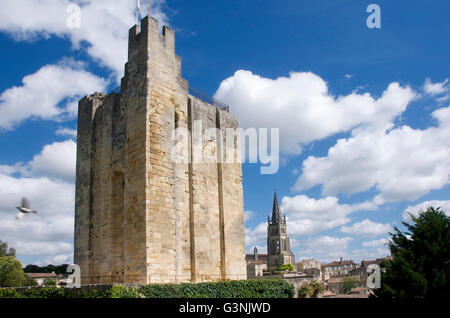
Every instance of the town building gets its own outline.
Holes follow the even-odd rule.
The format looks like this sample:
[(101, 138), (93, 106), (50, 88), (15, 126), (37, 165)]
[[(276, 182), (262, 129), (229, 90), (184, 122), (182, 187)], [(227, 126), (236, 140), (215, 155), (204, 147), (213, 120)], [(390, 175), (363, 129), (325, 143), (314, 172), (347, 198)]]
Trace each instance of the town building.
[(351, 260), (343, 260), (341, 257), (340, 260), (334, 262), (328, 263), (321, 265), (323, 279), (326, 280), (334, 276), (346, 276), (350, 273), (349, 272), (356, 268), (358, 265)]
[[(380, 266), (380, 265), (383, 261), (387, 261), (393, 258), (389, 256), (389, 257), (380, 258), (373, 260), (362, 260), (360, 266), (358, 266), (354, 269), (349, 272), (349, 275), (354, 276), (359, 276), (360, 280), (364, 287), (365, 286), (366, 286), (369, 273), (368, 269), (370, 265), (376, 265)], [(381, 270), (383, 270), (382, 267)]]
[(267, 254), (264, 254), (258, 255), (258, 250), (256, 246), (254, 249), (254, 253), (252, 254), (247, 254), (246, 256), (247, 270), (247, 278), (250, 279), (260, 278), (264, 276), (264, 272), (267, 271)]
[(314, 259), (311, 259), (307, 260), (303, 260), (295, 264), (296, 271), (304, 273), (317, 277), (321, 282), (322, 278), (321, 263), (318, 261)]
[(25, 273), (26, 276), (32, 279), (36, 282), (38, 286), (44, 286), (47, 280), (48, 281), (54, 281), (55, 284), (58, 284), (58, 275), (54, 273)]

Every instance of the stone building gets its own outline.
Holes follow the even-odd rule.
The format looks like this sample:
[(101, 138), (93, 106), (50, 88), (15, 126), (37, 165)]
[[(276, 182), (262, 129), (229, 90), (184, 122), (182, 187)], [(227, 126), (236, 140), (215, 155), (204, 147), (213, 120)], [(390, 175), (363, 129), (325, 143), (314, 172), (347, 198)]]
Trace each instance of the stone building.
[(258, 248), (255, 246), (252, 254), (246, 254), (246, 262), (252, 262), (256, 261), (260, 262), (267, 263), (268, 255), (266, 254), (262, 254), (258, 253)]
[(55, 284), (58, 284), (58, 275), (53, 272), (54, 273), (25, 273), (25, 276), (32, 279), (36, 282), (38, 286), (44, 286), (46, 281), (54, 281)]
[(261, 278), (264, 276), (264, 272), (267, 271), (267, 254), (258, 254), (258, 250), (256, 246), (254, 249), (254, 253), (252, 254), (247, 254), (246, 256), (247, 272), (247, 279)]
[(322, 275), (321, 266), (320, 262), (314, 259), (309, 259), (307, 260), (303, 260), (295, 264), (295, 269), (296, 267), (297, 272), (304, 273), (311, 275), (315, 277), (320, 281), (322, 280)]
[[(245, 248), (242, 173), (240, 160), (225, 164), (222, 159), (231, 152), (238, 159), (241, 155), (238, 135), (233, 146), (222, 147), (225, 143), (222, 131), (227, 128), (239, 128), (239, 122), (225, 107), (212, 98), (196, 93), (181, 76), (181, 59), (175, 53), (175, 33), (165, 25), (161, 35), (157, 20), (147, 17), (141, 21), (141, 28), (134, 26), (129, 33), (128, 59), (120, 89), (108, 95), (98, 93), (85, 97), (79, 102), (76, 180), (75, 237), (75, 263), (81, 267), (82, 284), (133, 283), (170, 283), (246, 279)], [(187, 160), (173, 160), (173, 141), (182, 138), (176, 132), (177, 127), (191, 133), (180, 142)], [(202, 133), (213, 127), (219, 134), (202, 139)], [(218, 160), (205, 162), (202, 158), (206, 154)], [(200, 151), (194, 149), (198, 143), (200, 137)], [(196, 137), (195, 128), (200, 129)]]
[[(373, 260), (362, 260), (360, 266), (356, 266), (353, 270), (351, 270), (348, 274), (352, 276), (359, 276), (360, 280), (364, 287), (367, 283), (367, 281), (369, 274), (368, 269), (370, 265), (376, 265), (380, 266), (380, 264), (384, 261), (390, 260), (393, 258), (391, 257), (383, 257), (385, 258), (380, 258)], [(386, 270), (382, 268), (381, 268), (381, 270)]]
[(309, 269), (321, 269), (321, 263), (318, 261), (314, 259), (310, 259), (306, 260), (302, 260), (296, 263), (295, 265), (296, 269), (298, 272), (302, 272)]
[(343, 260), (341, 257), (339, 261), (337, 261), (321, 265), (322, 271), (322, 275), (324, 280), (327, 280), (333, 277), (339, 276), (340, 277), (349, 275), (352, 270), (356, 269), (359, 266), (351, 260)]
[(294, 264), (295, 260), (294, 254), (290, 251), (290, 240), (287, 231), (286, 217), (282, 217), (276, 191), (275, 193), (272, 214), (272, 218), (268, 217), (268, 231), (267, 238), (268, 260), (268, 271), (274, 271), (276, 268), (285, 264)]

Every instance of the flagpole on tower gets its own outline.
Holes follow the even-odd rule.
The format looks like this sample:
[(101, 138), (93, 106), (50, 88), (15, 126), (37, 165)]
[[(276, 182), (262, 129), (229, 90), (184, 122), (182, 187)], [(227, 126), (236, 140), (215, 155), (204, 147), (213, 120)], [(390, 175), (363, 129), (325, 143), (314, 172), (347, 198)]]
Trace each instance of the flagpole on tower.
[(140, 0), (137, 0), (136, 16), (136, 25), (139, 25), (139, 21), (140, 5)]
[(151, 7), (151, 0), (149, 0), (148, 5), (148, 16), (150, 19)]

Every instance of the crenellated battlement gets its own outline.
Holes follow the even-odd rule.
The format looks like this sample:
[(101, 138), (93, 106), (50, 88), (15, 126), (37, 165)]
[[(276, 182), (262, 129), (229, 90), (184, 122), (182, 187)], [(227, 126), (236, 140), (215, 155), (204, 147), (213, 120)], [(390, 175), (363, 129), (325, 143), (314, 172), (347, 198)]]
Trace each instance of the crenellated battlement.
[(148, 16), (141, 20), (140, 27), (138, 25), (134, 25), (129, 31), (129, 51), (128, 49), (129, 57), (129, 62), (131, 57), (137, 56), (135, 51), (143, 49), (150, 49), (156, 45), (163, 44), (164, 48), (167, 53), (175, 55), (175, 32), (169, 27), (165, 25), (162, 28), (162, 34), (159, 30), (159, 22), (154, 18)]
[(125, 75), (122, 80), (121, 91), (130, 89), (129, 85), (135, 85), (140, 82), (144, 81), (156, 82), (153, 80), (158, 79), (158, 82), (163, 82), (171, 86), (180, 84), (187, 89), (187, 82), (181, 76), (181, 58), (175, 54), (175, 32), (167, 26), (162, 26), (162, 32), (160, 32), (159, 23), (156, 19), (148, 16), (141, 20), (140, 29), (138, 25), (134, 25), (129, 31), (128, 61), (125, 66)]

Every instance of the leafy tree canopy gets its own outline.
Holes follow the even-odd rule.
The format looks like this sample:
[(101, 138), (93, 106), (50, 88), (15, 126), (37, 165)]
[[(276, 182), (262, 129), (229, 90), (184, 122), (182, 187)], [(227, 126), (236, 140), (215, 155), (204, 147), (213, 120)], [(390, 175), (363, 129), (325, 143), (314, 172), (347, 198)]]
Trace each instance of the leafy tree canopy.
[(359, 286), (359, 280), (358, 280), (353, 277), (344, 277), (343, 282), (342, 289), (342, 293), (347, 293), (351, 291), (351, 289), (355, 288), (355, 287)]
[(28, 265), (24, 268), (24, 272), (27, 273), (54, 273), (59, 275), (66, 274), (67, 274), (67, 270), (68, 264), (65, 264), (61, 265), (56, 265), (58, 266), (52, 265), (48, 265), (44, 267), (41, 267), (37, 265)]
[(25, 282), (25, 278), (21, 263), (13, 256), (2, 256), (0, 259), (0, 287), (17, 287), (22, 286)]
[(324, 289), (324, 287), (322, 283), (315, 281), (313, 281), (309, 283), (305, 283), (300, 286), (298, 290), (298, 297), (301, 298), (316, 298), (321, 294), (323, 293)]
[(392, 237), (389, 246), (393, 259), (382, 264), (385, 268), (381, 275), (381, 288), (374, 291), (375, 296), (382, 298), (450, 298), (450, 245), (449, 218), (440, 208), (436, 209), (429, 207), (426, 212), (421, 212), (418, 217), (411, 215), (412, 223), (402, 222), (407, 229), (404, 233), (396, 227), (394, 233), (390, 233)]
[(276, 271), (294, 271), (294, 266), (291, 264), (285, 264), (279, 267), (277, 267)]
[(16, 250), (13, 248), (9, 248), (8, 250), (8, 243), (4, 242), (0, 240), (0, 257), (9, 256), (16, 256)]

